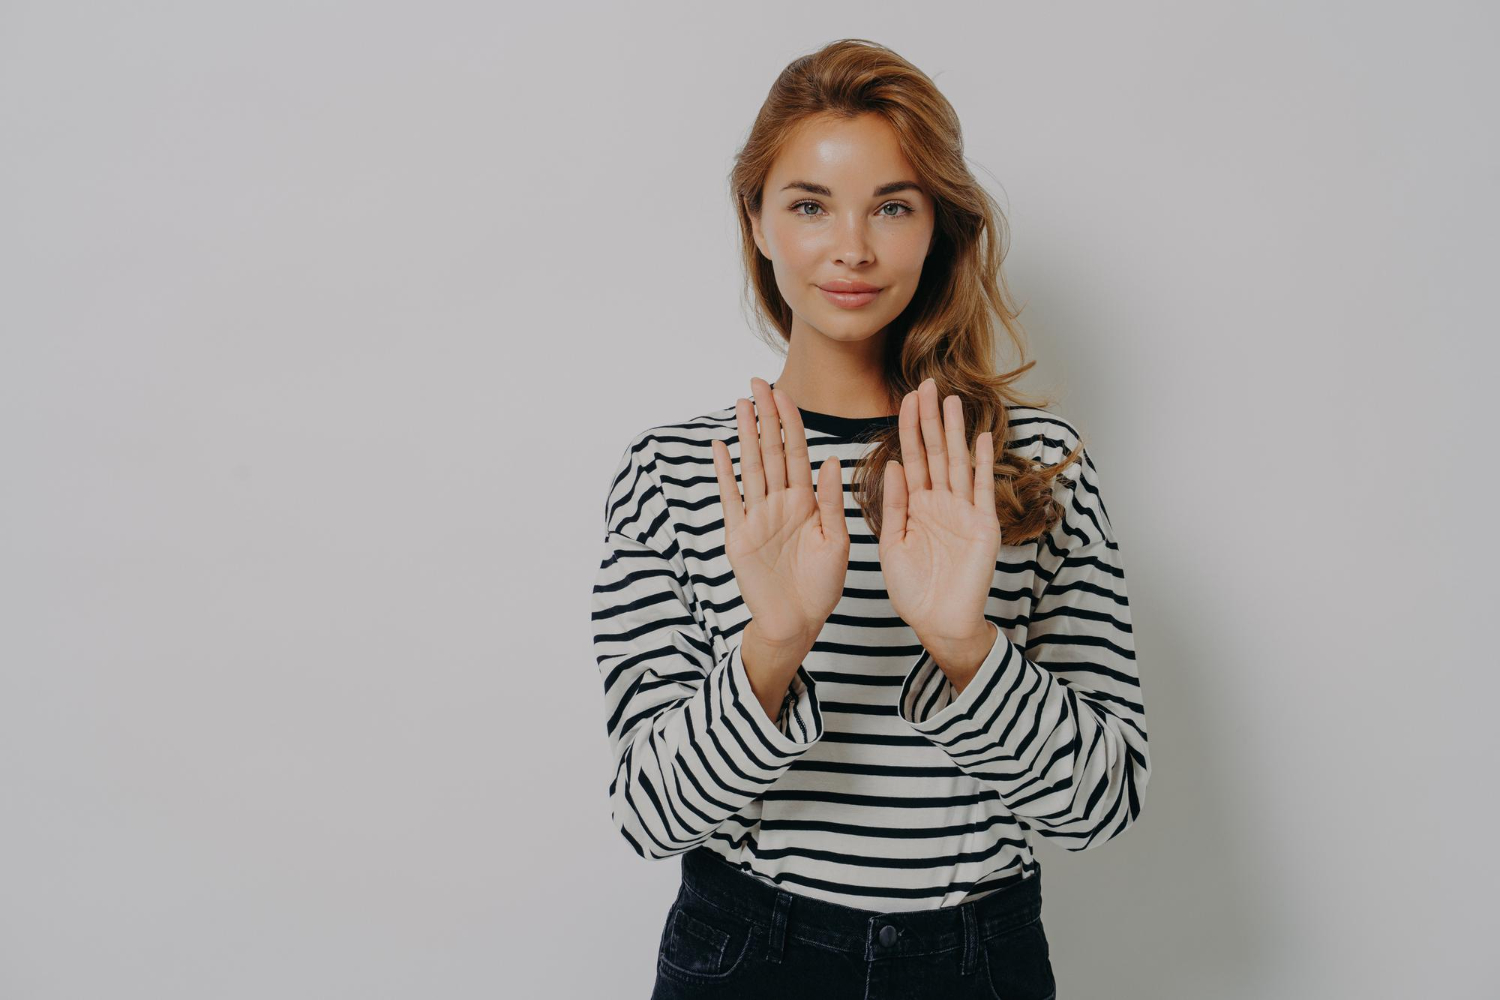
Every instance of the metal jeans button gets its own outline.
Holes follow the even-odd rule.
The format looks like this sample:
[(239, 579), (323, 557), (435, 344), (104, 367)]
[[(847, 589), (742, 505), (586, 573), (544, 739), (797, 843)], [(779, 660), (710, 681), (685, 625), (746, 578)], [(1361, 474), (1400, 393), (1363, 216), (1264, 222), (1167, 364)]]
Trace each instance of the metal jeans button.
[(896, 942), (898, 935), (897, 929), (892, 925), (887, 924), (880, 929), (879, 934), (879, 940), (881, 944), (888, 947), (892, 945)]

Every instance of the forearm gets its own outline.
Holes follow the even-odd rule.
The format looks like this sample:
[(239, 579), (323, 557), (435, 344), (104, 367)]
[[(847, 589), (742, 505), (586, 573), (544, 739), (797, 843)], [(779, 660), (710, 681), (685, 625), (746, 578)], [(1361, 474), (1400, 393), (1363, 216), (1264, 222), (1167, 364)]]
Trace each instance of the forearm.
[[(1003, 633), (961, 692), (927, 649), (904, 681), (898, 702), (901, 717), (946, 752), (961, 769), (997, 791), (1007, 808), (1068, 850), (1082, 850), (1118, 835), (1140, 812), (1141, 794), (1149, 778), (1150, 764), (1139, 683), (1123, 656), (1104, 668), (1088, 662), (1055, 660), (1044, 666), (1031, 660)], [(1057, 675), (1070, 675), (1071, 684)]]
[(746, 675), (749, 679), (756, 698), (771, 721), (777, 720), (792, 679), (811, 651), (816, 634), (783, 644), (766, 640), (752, 618), (743, 631), (741, 653)]

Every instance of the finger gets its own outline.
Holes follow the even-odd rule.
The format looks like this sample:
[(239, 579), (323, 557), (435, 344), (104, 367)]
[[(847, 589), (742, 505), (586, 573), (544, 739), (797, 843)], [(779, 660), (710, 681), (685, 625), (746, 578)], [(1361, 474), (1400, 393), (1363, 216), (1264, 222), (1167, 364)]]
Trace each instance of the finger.
[(994, 457), (991, 431), (985, 431), (979, 437), (976, 443), (976, 455), (973, 482), (974, 505), (982, 512), (987, 511), (998, 519), (995, 506), (994, 485)]
[(798, 410), (791, 398), (784, 390), (772, 386), (772, 394), (783, 428), (785, 443), (785, 459), (788, 485), (813, 487), (809, 455), (805, 437), (805, 430)]
[(912, 491), (927, 489), (929, 481), (925, 452), (921, 439), (918, 414), (919, 400), (917, 391), (913, 390), (903, 398), (899, 414), (898, 427), (905, 486)]
[(945, 444), (948, 456), (948, 479), (954, 493), (969, 502), (973, 502), (972, 487), (973, 475), (969, 460), (969, 454), (961, 398), (957, 395), (949, 395), (944, 401), (944, 422)]
[(920, 385), (918, 391), (918, 413), (922, 442), (925, 450), (930, 489), (947, 491), (949, 487), (946, 449), (944, 440), (943, 425), (935, 380), (929, 378)]
[(753, 410), (753, 406), (749, 400), (741, 398), (736, 400), (736, 414), (740, 452), (740, 472), (747, 512), (755, 508), (766, 495), (765, 478), (762, 470), (761, 453)]
[(760, 424), (760, 448), (767, 493), (785, 489), (787, 482), (780, 423), (769, 383), (759, 378), (751, 378), (751, 388), (755, 399), (756, 411)]
[(908, 491), (905, 471), (899, 461), (891, 460), (886, 463), (884, 473), (882, 511), (882, 522), (880, 542), (899, 542), (904, 539), (907, 521)]
[(716, 439), (712, 442), (713, 461), (726, 530), (726, 540), (730, 533), (739, 529), (744, 520), (743, 502), (734, 475), (732, 459), (727, 446), (723, 441)]
[(844, 512), (844, 487), (841, 468), (836, 456), (830, 456), (819, 468), (816, 493), (821, 525), (825, 538), (835, 541), (847, 541), (849, 537)]

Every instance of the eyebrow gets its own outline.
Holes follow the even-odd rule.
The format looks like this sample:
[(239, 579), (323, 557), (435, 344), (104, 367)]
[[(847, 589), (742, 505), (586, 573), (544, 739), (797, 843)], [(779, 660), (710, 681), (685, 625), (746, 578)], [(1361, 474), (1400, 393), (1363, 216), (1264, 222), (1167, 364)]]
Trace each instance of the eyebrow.
[[(911, 181), (904, 180), (887, 183), (876, 187), (871, 197), (878, 197), (904, 190), (920, 190), (919, 185)], [(833, 196), (830, 188), (823, 185), (805, 181), (797, 180), (785, 185), (781, 190), (798, 189), (829, 197)]]

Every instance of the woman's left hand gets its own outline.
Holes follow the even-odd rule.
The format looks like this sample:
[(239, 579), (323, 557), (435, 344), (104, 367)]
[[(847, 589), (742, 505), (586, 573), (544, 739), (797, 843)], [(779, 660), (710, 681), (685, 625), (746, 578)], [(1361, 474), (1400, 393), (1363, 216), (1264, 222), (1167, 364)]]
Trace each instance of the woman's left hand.
[(994, 495), (992, 433), (979, 434), (971, 467), (960, 398), (950, 394), (940, 412), (936, 384), (930, 378), (903, 399), (899, 417), (899, 435), (903, 462), (889, 461), (884, 471), (882, 525), (878, 551), (888, 594), (895, 612), (913, 628), (923, 645), (946, 671), (960, 660), (959, 671), (975, 668), (993, 643), (996, 628), (983, 616), (1002, 540)]

